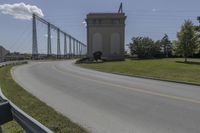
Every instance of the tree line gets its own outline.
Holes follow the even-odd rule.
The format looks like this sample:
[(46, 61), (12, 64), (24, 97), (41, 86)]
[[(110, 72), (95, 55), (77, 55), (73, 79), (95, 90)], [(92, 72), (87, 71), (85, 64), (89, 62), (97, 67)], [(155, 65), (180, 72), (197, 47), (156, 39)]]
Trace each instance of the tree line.
[[(165, 34), (162, 39), (155, 41), (152, 39), (148, 37), (134, 37), (133, 36), (132, 41), (129, 45), (130, 51), (132, 56), (136, 56), (139, 58), (145, 59), (146, 58), (159, 58), (178, 57), (183, 57), (185, 58), (185, 62), (187, 62), (188, 57), (199, 57), (200, 59), (200, 38), (199, 31), (200, 33), (200, 28), (199, 26), (195, 26), (191, 20), (185, 20), (185, 21), (182, 25), (180, 30), (177, 34), (177, 39), (173, 41), (170, 41), (168, 36), (169, 35)], [(200, 18), (197, 19), (200, 20)]]

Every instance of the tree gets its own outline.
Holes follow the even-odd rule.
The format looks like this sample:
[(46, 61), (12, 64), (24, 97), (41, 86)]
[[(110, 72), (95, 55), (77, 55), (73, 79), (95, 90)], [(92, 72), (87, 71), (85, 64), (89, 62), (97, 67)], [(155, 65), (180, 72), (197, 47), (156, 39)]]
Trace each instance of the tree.
[(170, 40), (169, 39), (167, 34), (165, 34), (163, 38), (162, 38), (160, 42), (161, 44), (162, 50), (163, 48), (163, 53), (165, 57), (169, 57), (169, 55), (172, 55), (172, 44)]
[(173, 40), (172, 43), (172, 55), (177, 57), (181, 57), (183, 55), (179, 52), (178, 47), (179, 43), (178, 45), (179, 42), (177, 40)]
[[(198, 50), (197, 51), (199, 52), (195, 53), (196, 55), (194, 56), (199, 57), (200, 57), (200, 45), (198, 45)], [(197, 31), (200, 36), (200, 25), (197, 26), (195, 26), (195, 31)], [(197, 19), (199, 22), (200, 24), (200, 16), (198, 16)]]
[(154, 42), (151, 38), (147, 37), (133, 37), (132, 40), (132, 44), (131, 42), (129, 47), (132, 55), (136, 55), (135, 54), (139, 57), (137, 58), (153, 58), (160, 53), (160, 45)]
[(178, 39), (176, 43), (176, 52), (181, 54), (185, 58), (185, 62), (187, 62), (187, 58), (190, 56), (191, 56), (196, 52), (198, 45), (198, 38), (199, 38), (196, 31), (195, 32), (194, 26), (191, 20), (185, 20), (184, 24), (181, 27), (181, 28), (180, 32), (177, 33), (177, 37)]

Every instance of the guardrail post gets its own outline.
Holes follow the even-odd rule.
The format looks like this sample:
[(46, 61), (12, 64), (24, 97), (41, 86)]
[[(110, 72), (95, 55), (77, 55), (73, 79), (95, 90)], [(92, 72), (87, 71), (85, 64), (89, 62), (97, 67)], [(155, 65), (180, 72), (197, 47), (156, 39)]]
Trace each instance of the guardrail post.
[[(52, 131), (40, 123), (36, 120), (32, 118), (32, 117), (28, 115), (20, 109), (10, 101), (8, 101), (6, 97), (5, 97), (1, 91), (1, 87), (0, 90), (0, 97), (3, 101), (5, 100), (6, 102), (2, 105), (1, 103), (1, 107), (2, 107), (0, 111), (1, 111), (0, 114), (4, 116), (0, 116), (0, 124), (1, 126), (2, 125), (12, 120), (10, 119), (12, 118), (6, 117), (9, 116), (13, 118), (26, 132), (27, 133), (53, 133)], [(3, 132), (0, 126), (0, 133), (2, 133)], [(9, 103), (9, 105), (11, 108), (10, 110), (7, 103)], [(9, 110), (11, 114), (7, 115), (9, 112)]]

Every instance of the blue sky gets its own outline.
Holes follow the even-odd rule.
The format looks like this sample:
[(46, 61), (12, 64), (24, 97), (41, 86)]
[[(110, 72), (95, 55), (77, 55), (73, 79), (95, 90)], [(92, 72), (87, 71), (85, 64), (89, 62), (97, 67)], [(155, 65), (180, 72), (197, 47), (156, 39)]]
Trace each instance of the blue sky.
[[(200, 13), (200, 0), (191, 0), (193, 1), (185, 0), (4, 0), (0, 1), (0, 5), (7, 4), (11, 4), (18, 3), (22, 2), (26, 4), (34, 5), (41, 9), (43, 13), (45, 18), (65, 31), (85, 43), (86, 43), (86, 29), (83, 23), (87, 13), (92, 12), (117, 12), (120, 2), (123, 2), (124, 11), (127, 17), (126, 24), (126, 44), (130, 42), (133, 36), (148, 36), (154, 39), (154, 40), (161, 39), (166, 32), (172, 40), (176, 39), (176, 34), (180, 29), (181, 24), (183, 23), (185, 19), (191, 19), (197, 26), (198, 22), (196, 18)], [(17, 19), (10, 15), (6, 14), (0, 13), (0, 44), (12, 51), (31, 52), (31, 36), (32, 29), (30, 20), (23, 20)], [(46, 26), (38, 22), (38, 46), (40, 52), (46, 52)], [(52, 32), (52, 42), (53, 52), (56, 52), (56, 34)]]

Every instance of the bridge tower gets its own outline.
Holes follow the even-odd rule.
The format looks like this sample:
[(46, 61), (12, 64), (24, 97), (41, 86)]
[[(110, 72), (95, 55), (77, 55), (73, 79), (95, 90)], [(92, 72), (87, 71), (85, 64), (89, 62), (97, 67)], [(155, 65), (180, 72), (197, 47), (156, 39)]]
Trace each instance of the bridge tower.
[(36, 20), (36, 16), (34, 13), (32, 16), (32, 57), (33, 59), (37, 59), (38, 57), (38, 48), (37, 39), (37, 35)]
[(110, 60), (123, 60), (124, 58), (125, 37), (125, 23), (126, 17), (124, 12), (123, 14), (122, 3), (117, 13), (90, 13), (88, 14), (86, 19), (87, 25), (87, 56), (89, 57), (93, 57), (93, 53), (97, 51), (101, 51), (103, 54), (103, 58)]

